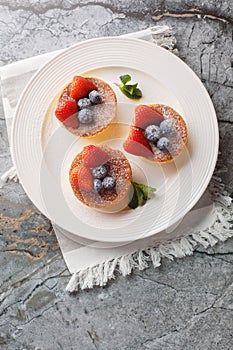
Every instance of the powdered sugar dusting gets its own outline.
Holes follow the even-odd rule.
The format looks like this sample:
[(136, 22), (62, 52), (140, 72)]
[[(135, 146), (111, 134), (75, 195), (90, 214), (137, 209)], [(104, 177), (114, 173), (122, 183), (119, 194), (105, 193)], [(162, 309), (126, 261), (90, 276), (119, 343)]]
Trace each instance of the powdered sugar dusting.
[[(101, 146), (99, 147), (109, 154), (109, 161), (105, 164), (108, 170), (108, 175), (112, 176), (116, 181), (116, 185), (114, 189), (110, 190), (102, 189), (99, 193), (83, 191), (81, 191), (77, 188), (72, 186), (74, 193), (78, 199), (87, 205), (91, 207), (98, 208), (103, 208), (119, 202), (126, 196), (127, 196), (129, 192), (132, 179), (132, 171), (129, 163), (122, 152), (118, 150), (114, 150), (107, 146)], [(75, 166), (82, 165), (81, 153), (79, 153), (72, 162), (70, 172)]]
[(151, 105), (150, 107), (162, 113), (164, 119), (170, 119), (173, 121), (174, 127), (173, 131), (169, 134), (169, 138), (170, 144), (168, 151), (163, 151), (159, 150), (157, 146), (153, 143), (150, 143), (150, 145), (154, 154), (153, 160), (159, 162), (168, 162), (172, 160), (179, 155), (182, 150), (187, 143), (187, 139), (188, 135), (186, 123), (183, 119), (175, 110), (168, 106), (157, 104), (159, 105)]
[[(67, 127), (63, 124), (68, 130), (78, 136), (92, 136), (106, 128), (115, 116), (116, 112), (116, 97), (114, 92), (110, 86), (105, 82), (98, 78), (94, 78), (90, 77), (91, 78), (86, 78), (90, 81), (96, 86), (101, 98), (102, 103), (97, 105), (93, 105), (91, 108), (93, 112), (94, 116), (94, 120), (90, 125), (84, 124), (79, 124), (79, 127), (75, 129), (71, 127)], [(69, 96), (71, 86), (70, 82), (63, 91), (59, 99), (59, 104), (63, 102), (68, 99), (75, 101), (74, 99)]]

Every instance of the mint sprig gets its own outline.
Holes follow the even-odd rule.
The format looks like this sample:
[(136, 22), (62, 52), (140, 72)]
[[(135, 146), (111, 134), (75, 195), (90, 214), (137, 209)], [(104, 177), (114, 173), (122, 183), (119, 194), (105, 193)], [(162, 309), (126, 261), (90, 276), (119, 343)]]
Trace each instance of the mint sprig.
[(127, 84), (130, 80), (131, 82), (131, 76), (127, 74), (120, 76), (121, 83), (119, 84), (115, 84), (119, 87), (123, 94), (125, 94), (128, 98), (135, 99), (139, 99), (142, 97), (142, 93), (140, 89), (136, 86), (138, 86), (138, 83), (134, 84)]
[(128, 205), (131, 209), (135, 209), (139, 206), (142, 206), (149, 198), (149, 194), (155, 192), (156, 190), (155, 188), (142, 184), (134, 182), (132, 182), (131, 186), (131, 190), (130, 197), (131, 199)]

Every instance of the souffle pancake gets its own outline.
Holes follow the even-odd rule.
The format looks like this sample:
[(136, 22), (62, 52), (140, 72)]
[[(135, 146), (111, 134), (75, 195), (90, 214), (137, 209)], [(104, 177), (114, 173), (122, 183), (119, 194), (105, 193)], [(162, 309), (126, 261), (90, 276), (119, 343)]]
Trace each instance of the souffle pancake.
[(127, 206), (129, 193), (132, 179), (132, 172), (130, 164), (122, 152), (116, 149), (113, 149), (105, 145), (98, 146), (88, 145), (83, 148), (82, 152), (78, 153), (72, 162), (69, 173), (69, 179), (74, 194), (79, 201), (88, 206), (94, 208), (108, 208), (118, 204), (119, 203), (125, 201), (125, 207)]
[(72, 81), (64, 88), (58, 100), (57, 109), (56, 107), (55, 114), (56, 118), (60, 121), (65, 128), (75, 135), (82, 137), (88, 137), (96, 135), (104, 130), (109, 125), (116, 115), (117, 103), (116, 95), (108, 83), (96, 77), (92, 77), (74, 76)]
[(141, 156), (150, 160), (156, 163), (164, 164), (172, 161), (179, 156), (182, 151), (186, 146), (188, 141), (188, 132), (186, 124), (183, 118), (172, 108), (168, 106), (159, 104), (152, 104), (150, 105), (138, 105), (135, 109), (135, 117), (133, 125), (131, 125), (129, 134), (127, 139), (124, 143), (124, 147), (125, 151), (136, 156)]

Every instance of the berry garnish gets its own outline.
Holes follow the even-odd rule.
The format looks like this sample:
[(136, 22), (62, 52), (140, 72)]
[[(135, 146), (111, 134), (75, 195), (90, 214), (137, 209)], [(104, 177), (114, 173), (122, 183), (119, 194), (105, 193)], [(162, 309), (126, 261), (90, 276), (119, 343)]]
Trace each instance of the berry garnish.
[(93, 145), (87, 145), (89, 146), (85, 146), (82, 151), (82, 159), (84, 159), (87, 153), (93, 149), (97, 147)]
[(172, 119), (166, 119), (162, 121), (160, 125), (160, 129), (163, 135), (165, 135), (171, 133), (173, 131), (174, 125)]
[(98, 166), (92, 169), (92, 173), (94, 178), (99, 179), (103, 179), (107, 174), (107, 170), (106, 166), (102, 165), (101, 165), (99, 166)]
[(100, 191), (102, 188), (103, 187), (102, 182), (100, 179), (94, 179), (93, 184), (94, 188), (94, 192), (96, 193), (100, 192)]
[(73, 168), (70, 174), (70, 182), (72, 186), (77, 187), (78, 187), (79, 173), (80, 168), (81, 167), (77, 166)]
[(97, 89), (95, 85), (87, 79), (81, 76), (74, 76), (73, 79), (71, 86), (70, 92), (69, 96), (77, 100), (78, 100), (88, 95), (89, 92)]
[(103, 188), (107, 190), (111, 190), (114, 189), (115, 185), (116, 187), (116, 182), (114, 178), (111, 176), (106, 176), (103, 180), (102, 182)]
[(85, 108), (87, 108), (91, 106), (91, 102), (90, 99), (86, 98), (81, 98), (83, 99), (79, 99), (77, 103), (79, 110), (81, 110)]
[(142, 156), (146, 158), (152, 158), (153, 154), (152, 150), (148, 141), (140, 130), (132, 128), (131, 129), (128, 138), (124, 143), (123, 146), (126, 152), (130, 153), (137, 156)]
[(158, 125), (162, 122), (164, 118), (163, 118), (162, 114), (157, 111), (154, 110), (150, 107), (146, 105), (140, 105), (135, 108), (135, 125), (133, 126), (144, 129), (149, 125), (154, 124), (154, 125)]
[(159, 127), (155, 125), (151, 124), (153, 125), (148, 125), (145, 130), (145, 136), (148, 141), (153, 142), (157, 141), (161, 136), (161, 131)]
[(90, 124), (92, 123), (94, 118), (94, 114), (92, 110), (87, 108), (83, 108), (85, 109), (80, 110), (78, 114), (78, 119), (80, 123), (85, 124)]
[(88, 96), (92, 104), (100, 104), (101, 102), (101, 98), (99, 92), (95, 90), (92, 90), (89, 94), (89, 96)]
[(77, 103), (76, 105), (75, 101), (70, 100), (66, 100), (56, 108), (55, 113), (56, 116), (58, 120), (62, 122), (67, 126), (74, 127), (72, 128), (77, 128), (78, 126), (77, 111), (78, 113)]
[(93, 190), (93, 180), (92, 173), (90, 169), (83, 166), (81, 166), (79, 171), (78, 180), (78, 186), (80, 190), (84, 190), (89, 192)]
[(100, 165), (104, 164), (109, 160), (109, 156), (105, 151), (98, 147), (91, 145), (84, 147), (82, 154), (82, 157), (84, 165), (89, 168), (94, 168)]
[(164, 151), (168, 149), (170, 144), (170, 141), (167, 139), (169, 138), (163, 137), (159, 139), (157, 143), (157, 147), (162, 151)]
[(89, 192), (92, 191), (93, 187), (93, 179), (92, 174), (90, 169), (86, 168), (83, 166), (77, 166), (73, 168), (70, 174), (70, 182), (73, 187), (76, 187), (80, 189), (80, 190), (84, 190)]

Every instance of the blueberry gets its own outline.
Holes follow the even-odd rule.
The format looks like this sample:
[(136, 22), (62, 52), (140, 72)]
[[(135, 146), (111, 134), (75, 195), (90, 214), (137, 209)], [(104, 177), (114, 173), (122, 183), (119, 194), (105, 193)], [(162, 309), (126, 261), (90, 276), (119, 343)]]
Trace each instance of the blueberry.
[(93, 183), (94, 187), (94, 192), (99, 193), (102, 188), (103, 187), (102, 182), (100, 179), (94, 179)]
[(157, 143), (157, 147), (162, 151), (163, 151), (167, 150), (170, 144), (170, 141), (165, 137), (163, 137), (159, 139)]
[(85, 108), (87, 108), (91, 106), (91, 102), (90, 99), (86, 98), (81, 98), (83, 99), (79, 99), (77, 103), (79, 110), (81, 110)]
[(145, 130), (145, 136), (149, 141), (154, 142), (158, 140), (160, 138), (161, 134), (160, 128), (158, 126), (151, 124), (153, 125), (148, 125)]
[(92, 110), (88, 109), (89, 108), (85, 108), (81, 110), (78, 113), (78, 119), (80, 123), (85, 124), (89, 124), (93, 122), (94, 115), (93, 114)]
[(92, 173), (94, 177), (94, 178), (99, 179), (103, 179), (107, 174), (107, 168), (103, 165), (99, 165), (101, 166), (98, 166), (92, 169)]
[(101, 98), (99, 93), (97, 92), (99, 91), (93, 90), (89, 93), (89, 98), (92, 104), (97, 104), (101, 103)]
[(163, 135), (165, 135), (171, 133), (173, 129), (174, 125), (172, 120), (170, 119), (167, 119), (163, 120), (160, 124), (160, 129)]
[(103, 179), (102, 185), (104, 186), (102, 187), (108, 190), (112, 190), (115, 187), (116, 183), (115, 179), (111, 176), (107, 176)]

